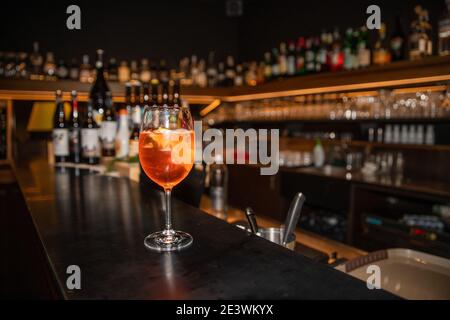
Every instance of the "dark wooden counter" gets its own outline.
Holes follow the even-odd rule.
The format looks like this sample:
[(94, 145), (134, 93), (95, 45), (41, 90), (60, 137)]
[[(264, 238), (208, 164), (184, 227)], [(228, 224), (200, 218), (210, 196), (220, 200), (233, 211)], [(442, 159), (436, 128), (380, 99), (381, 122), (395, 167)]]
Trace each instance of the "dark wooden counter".
[[(82, 173), (77, 176), (73, 171), (57, 172), (44, 161), (16, 164), (15, 172), (42, 246), (56, 280), (56, 287), (64, 298), (71, 299), (239, 299), (249, 298), (290, 299), (391, 299), (396, 297), (381, 290), (368, 290), (365, 283), (267, 241), (249, 234), (229, 224), (178, 201), (174, 201), (174, 227), (191, 233), (194, 238), (194, 245), (186, 251), (169, 254), (160, 254), (147, 251), (142, 242), (146, 235), (161, 228), (163, 224), (162, 193), (144, 189), (138, 184), (123, 178), (116, 178)], [(67, 276), (66, 269), (69, 265), (78, 265), (81, 269), (82, 290), (68, 290), (65, 285)]]

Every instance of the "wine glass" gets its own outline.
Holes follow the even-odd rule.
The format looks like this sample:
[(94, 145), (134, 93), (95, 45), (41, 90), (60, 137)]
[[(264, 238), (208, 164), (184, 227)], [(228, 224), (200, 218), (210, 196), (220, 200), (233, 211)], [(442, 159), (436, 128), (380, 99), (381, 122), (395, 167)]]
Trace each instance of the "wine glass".
[(172, 188), (182, 181), (189, 173), (193, 166), (194, 160), (194, 135), (192, 118), (188, 106), (170, 106), (166, 105), (160, 106), (145, 107), (139, 140), (139, 159), (145, 174), (153, 181), (162, 187), (165, 193), (165, 229), (151, 234), (146, 237), (144, 243), (148, 249), (163, 252), (185, 249), (193, 243), (192, 235), (182, 231), (177, 231), (172, 228), (171, 197)]

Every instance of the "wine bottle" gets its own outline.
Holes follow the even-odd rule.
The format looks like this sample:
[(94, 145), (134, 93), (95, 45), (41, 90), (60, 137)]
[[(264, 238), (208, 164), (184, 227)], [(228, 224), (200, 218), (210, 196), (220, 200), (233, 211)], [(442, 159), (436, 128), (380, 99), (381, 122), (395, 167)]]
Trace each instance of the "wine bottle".
[(64, 104), (62, 100), (62, 94), (61, 90), (56, 90), (56, 109), (54, 115), (54, 122), (52, 135), (53, 140), (55, 163), (67, 162), (69, 159), (69, 133), (68, 126), (66, 122), (65, 117)]
[(300, 37), (298, 40), (296, 48), (296, 72), (299, 76), (306, 73), (305, 62), (305, 41), (304, 37)]
[(56, 70), (56, 73), (58, 77), (58, 79), (67, 79), (69, 76), (69, 70), (64, 61), (65, 60), (61, 60), (63, 59), (59, 60), (58, 66)]
[(77, 91), (72, 89), (71, 96), (71, 107), (72, 107), (70, 119), (69, 136), (69, 140), (70, 158), (71, 162), (77, 163), (81, 163), (81, 124), (79, 110), (78, 106)]
[(110, 91), (107, 83), (104, 77), (104, 61), (103, 63), (104, 55), (104, 51), (101, 49), (97, 49), (97, 59), (95, 64), (96, 72), (96, 78), (90, 92), (90, 98), (92, 101), (94, 109), (94, 112), (97, 112), (95, 121), (100, 122), (102, 118), (101, 117), (105, 109), (106, 93)]
[(71, 62), (69, 70), (69, 78), (72, 80), (79, 80), (79, 66), (77, 65), (77, 61), (75, 58), (71, 60)]
[(94, 115), (94, 110), (93, 103), (91, 99), (89, 99), (87, 107), (87, 114), (86, 119), (83, 124), (81, 132), (82, 154), (83, 162), (90, 164), (98, 164), (100, 159), (100, 149), (99, 128), (95, 120)]
[(89, 56), (87, 55), (83, 55), (82, 59), (82, 63), (80, 67), (79, 74), (79, 78), (80, 82), (85, 83), (90, 83), (92, 80), (92, 72), (91, 67), (89, 61)]
[(42, 76), (43, 56), (40, 54), (39, 49), (39, 43), (34, 41), (33, 46), (33, 52), (30, 56), (30, 63), (32, 68), (30, 78), (33, 80), (41, 80)]
[(157, 107), (158, 105), (158, 89), (159, 81), (156, 79), (152, 79), (151, 84), (151, 98), (150, 105), (153, 107)]
[(296, 59), (295, 44), (292, 40), (291, 42), (290, 40), (288, 48), (287, 65), (287, 75), (290, 76), (294, 76), (296, 73)]
[(210, 52), (208, 58), (208, 67), (206, 72), (207, 74), (207, 79), (208, 87), (215, 87), (217, 84), (217, 71), (215, 63), (215, 59), (214, 52)]
[(46, 56), (46, 60), (44, 64), (43, 69), (45, 76), (46, 79), (49, 80), (56, 80), (56, 64), (54, 58), (54, 56), (52, 52), (47, 52)]
[(130, 159), (135, 158), (138, 156), (139, 144), (139, 136), (141, 121), (141, 110), (139, 101), (138, 96), (140, 95), (136, 95), (136, 101), (135, 105), (132, 110), (131, 121), (132, 119), (132, 125), (131, 134), (129, 138), (129, 150), (128, 155)]
[(406, 56), (405, 47), (405, 35), (402, 28), (401, 19), (399, 15), (396, 16), (396, 21), (395, 26), (390, 42), (391, 56), (393, 61), (397, 61), (404, 60)]
[(112, 99), (112, 95), (110, 91), (106, 92), (105, 109), (103, 117), (103, 120), (101, 124), (101, 131), (102, 153), (103, 157), (115, 157), (115, 138), (117, 129), (117, 125), (115, 111)]
[(129, 125), (129, 117), (126, 109), (120, 109), (119, 112), (119, 127), (117, 133), (115, 142), (116, 146), (116, 158), (122, 159), (127, 157), (129, 153), (129, 140), (130, 136)]

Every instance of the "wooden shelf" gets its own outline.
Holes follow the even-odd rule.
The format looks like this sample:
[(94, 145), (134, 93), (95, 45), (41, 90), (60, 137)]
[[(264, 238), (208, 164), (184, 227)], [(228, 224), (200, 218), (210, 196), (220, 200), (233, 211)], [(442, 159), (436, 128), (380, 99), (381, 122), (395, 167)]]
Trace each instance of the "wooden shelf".
[(399, 87), (446, 81), (450, 80), (450, 56), (442, 57), (430, 57), (415, 61), (404, 61), (392, 63), (384, 66), (373, 66), (363, 69), (358, 70), (324, 73), (294, 77), (270, 82), (254, 87), (246, 87), (232, 88), (229, 95), (224, 101), (229, 101), (233, 102), (240, 101), (310, 94), (374, 89), (390, 87)]
[[(55, 90), (59, 89), (63, 91), (63, 99), (69, 100), (71, 90), (78, 90), (79, 101), (87, 101), (92, 84), (69, 80), (47, 81), (39, 81), (19, 79), (0, 79), (0, 99), (9, 100), (54, 101)], [(217, 96), (220, 96), (228, 92), (227, 88), (212, 88), (204, 89), (190, 86), (182, 88), (183, 98), (193, 104), (208, 104), (215, 100)], [(118, 82), (107, 82), (112, 92), (115, 102), (125, 102), (125, 85)]]
[(441, 118), (402, 118), (380, 119), (357, 119), (353, 120), (341, 119), (337, 120), (327, 119), (302, 119), (294, 120), (296, 119), (281, 120), (255, 120), (229, 121), (217, 122), (212, 126), (219, 127), (247, 126), (252, 125), (258, 127), (283, 127), (287, 124), (357, 124), (363, 123), (398, 124), (418, 124), (422, 123), (426, 124), (443, 123), (450, 123), (450, 117), (443, 117)]
[[(404, 177), (400, 180), (396, 180), (394, 176), (384, 175), (367, 176), (359, 172), (351, 172), (344, 170), (346, 168), (332, 167), (327, 170), (323, 168), (308, 167), (300, 168), (289, 168), (283, 167), (279, 169), (282, 173), (317, 176), (322, 177), (347, 181), (353, 182), (374, 190), (386, 191), (391, 194), (395, 192), (401, 194), (405, 193), (406, 195), (423, 199), (428, 199), (431, 201), (436, 201), (435, 197), (444, 198), (446, 202), (450, 198), (450, 185), (448, 182), (433, 180), (412, 179)], [(427, 198), (427, 194), (431, 196), (431, 198)]]
[[(373, 66), (359, 70), (332, 72), (301, 76), (272, 81), (253, 87), (248, 86), (225, 88), (202, 88), (187, 86), (182, 88), (182, 96), (193, 104), (209, 104), (216, 99), (226, 102), (232, 102), (319, 93), (353, 91), (383, 88), (389, 87), (396, 88), (421, 85), (450, 80), (450, 56), (443, 57), (431, 57), (415, 61), (404, 61), (392, 63), (384, 66)], [(81, 100), (87, 99), (91, 84), (68, 80), (50, 81), (40, 81), (13, 79), (0, 79), (0, 99), (13, 100), (54, 100), (54, 90), (61, 89), (64, 93), (64, 98), (69, 97), (70, 91), (74, 89), (79, 92)], [(116, 102), (124, 102), (124, 85), (117, 82), (108, 82)]]
[[(321, 139), (321, 142), (326, 145), (340, 145), (344, 143), (350, 147), (363, 148), (367, 147), (371, 148), (382, 149), (405, 150), (425, 150), (443, 152), (450, 152), (450, 145), (437, 145), (415, 144), (404, 144), (390, 143), (370, 142), (361, 140), (357, 140), (345, 141), (337, 139), (333, 140), (329, 139)], [(313, 147), (315, 143), (315, 139), (311, 139), (298, 137), (282, 137), (279, 139), (285, 142), (286, 144), (291, 146), (296, 144), (303, 145), (307, 145)]]

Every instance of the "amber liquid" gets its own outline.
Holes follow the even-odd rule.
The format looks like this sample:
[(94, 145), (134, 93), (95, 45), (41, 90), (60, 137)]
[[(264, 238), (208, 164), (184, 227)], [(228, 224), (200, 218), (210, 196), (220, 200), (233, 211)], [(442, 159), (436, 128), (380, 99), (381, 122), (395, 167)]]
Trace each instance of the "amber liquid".
[(156, 183), (165, 189), (171, 189), (183, 180), (188, 174), (192, 168), (194, 160), (194, 132), (187, 130), (179, 130), (158, 129), (154, 130), (144, 131), (140, 133), (139, 142), (139, 158), (143, 169), (147, 176)]

